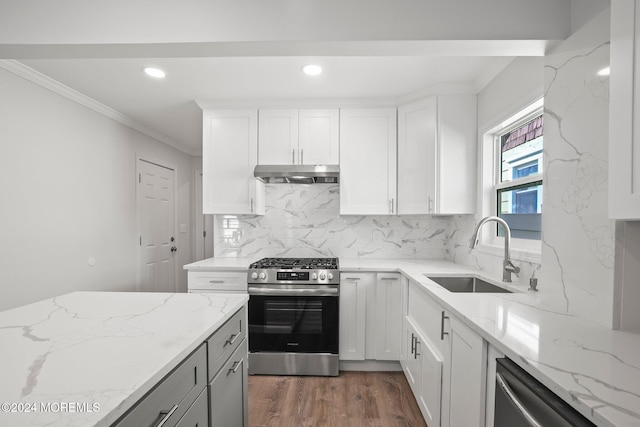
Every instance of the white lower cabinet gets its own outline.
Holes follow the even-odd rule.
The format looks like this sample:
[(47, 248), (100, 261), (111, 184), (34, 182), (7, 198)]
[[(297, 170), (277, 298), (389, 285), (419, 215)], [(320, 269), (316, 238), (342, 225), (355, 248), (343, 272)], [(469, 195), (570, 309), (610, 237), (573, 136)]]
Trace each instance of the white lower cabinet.
[(375, 277), (373, 274), (361, 274), (345, 273), (340, 275), (340, 287), (339, 314), (340, 318), (339, 325), (339, 360), (364, 360), (365, 356), (365, 327), (366, 317), (365, 317), (367, 297), (366, 292), (371, 283), (374, 283)]
[(453, 316), (448, 316), (449, 324), (447, 352), (445, 359), (445, 368), (443, 382), (442, 417), (442, 426), (451, 426), (480, 427), (485, 425), (486, 359), (486, 343), (482, 338)]
[(486, 379), (487, 377), (486, 386), (486, 403), (485, 416), (486, 422), (485, 424), (487, 427), (494, 426), (495, 412), (495, 399), (496, 377), (496, 372), (497, 366), (496, 359), (505, 357), (505, 354), (500, 351), (489, 343), (487, 346), (487, 370)]
[(399, 360), (401, 352), (402, 332), (402, 276), (398, 273), (342, 273), (340, 279), (340, 360)]
[(402, 288), (401, 283), (402, 275), (395, 273), (377, 273), (374, 287), (369, 287), (367, 295), (368, 302), (367, 306), (366, 351), (365, 358), (376, 360), (399, 360), (401, 352), (402, 332)]
[(486, 367), (487, 355), (486, 342), (478, 335), (438, 304), (418, 283), (408, 281), (406, 315), (404, 321), (405, 347), (401, 364), (424, 417), (430, 427), (463, 427), (485, 426)]
[(403, 369), (414, 394), (415, 398), (428, 426), (439, 426), (441, 417), (442, 373), (443, 368), (442, 361), (427, 339), (420, 333), (411, 320), (407, 317), (405, 330), (407, 347), (405, 351), (406, 357), (403, 364)]

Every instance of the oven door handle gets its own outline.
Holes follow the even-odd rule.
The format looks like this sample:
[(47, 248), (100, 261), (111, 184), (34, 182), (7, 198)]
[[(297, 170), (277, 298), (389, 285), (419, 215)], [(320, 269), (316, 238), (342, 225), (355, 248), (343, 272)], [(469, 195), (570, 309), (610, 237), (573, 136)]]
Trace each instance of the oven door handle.
[(249, 295), (268, 295), (291, 296), (338, 296), (339, 292), (338, 288), (309, 288), (287, 289), (276, 288), (254, 287), (249, 286), (248, 291)]

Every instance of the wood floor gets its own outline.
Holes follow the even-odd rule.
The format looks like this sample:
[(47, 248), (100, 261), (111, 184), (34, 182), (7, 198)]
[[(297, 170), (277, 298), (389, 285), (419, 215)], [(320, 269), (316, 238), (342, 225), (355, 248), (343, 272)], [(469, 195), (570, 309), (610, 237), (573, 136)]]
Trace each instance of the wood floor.
[(398, 427), (402, 426), (419, 427), (426, 425), (408, 384), (402, 372), (341, 372), (339, 377), (269, 376), (249, 376), (249, 427), (300, 427), (335, 427)]

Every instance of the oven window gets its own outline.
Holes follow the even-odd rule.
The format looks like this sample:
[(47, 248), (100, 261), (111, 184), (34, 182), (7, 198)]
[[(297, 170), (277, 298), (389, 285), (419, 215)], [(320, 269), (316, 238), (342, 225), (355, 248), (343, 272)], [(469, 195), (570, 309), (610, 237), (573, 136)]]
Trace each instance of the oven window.
[(265, 301), (264, 333), (271, 334), (317, 334), (322, 333), (322, 301), (301, 299), (288, 300), (274, 299)]
[(249, 325), (249, 352), (307, 352), (338, 353), (339, 341), (339, 299), (335, 297), (313, 296), (261, 296), (251, 295), (249, 301), (249, 311), (248, 315)]

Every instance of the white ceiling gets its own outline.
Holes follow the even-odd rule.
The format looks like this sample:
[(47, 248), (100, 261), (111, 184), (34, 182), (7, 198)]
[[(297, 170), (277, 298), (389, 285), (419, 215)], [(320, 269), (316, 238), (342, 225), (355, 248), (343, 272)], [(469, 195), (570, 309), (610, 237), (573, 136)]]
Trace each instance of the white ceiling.
[[(467, 91), (476, 92), (495, 76), (511, 59), (510, 57), (415, 57), (250, 57), (226, 58), (111, 59), (25, 60), (21, 62), (55, 80), (78, 91), (123, 114), (164, 136), (166, 142), (191, 154), (199, 154), (202, 144), (201, 111), (195, 101), (218, 101), (221, 106), (228, 100), (231, 105), (237, 105), (243, 101), (261, 106), (285, 99), (294, 107), (297, 100), (308, 105), (311, 99), (330, 104), (332, 100), (369, 98), (386, 99), (394, 103), (400, 98), (408, 99), (416, 92), (429, 92), (430, 88), (445, 84)], [(168, 73), (164, 80), (151, 79), (142, 73), (142, 68), (148, 65), (158, 66)], [(311, 62), (323, 65), (324, 72), (318, 77), (305, 76), (300, 70), (303, 65)]]
[[(460, 0), (445, 2), (438, 0), (322, 0), (244, 0), (240, 2), (189, 0), (178, 2), (111, 0), (106, 7), (103, 2), (83, 0), (2, 0), (0, 7), (0, 59), (14, 59), (134, 120), (153, 136), (194, 156), (201, 153), (201, 111), (195, 100), (221, 105), (253, 105), (257, 106), (309, 104), (342, 105), (345, 99), (365, 99), (398, 103), (443, 89), (477, 93), (517, 55), (543, 55), (550, 42), (569, 36), (574, 0), (484, 0)], [(167, 71), (166, 80), (150, 80), (140, 70), (151, 64)], [(324, 73), (311, 79), (300, 72), (302, 65), (312, 62), (324, 66)], [(592, 3), (604, 0), (579, 0)]]

